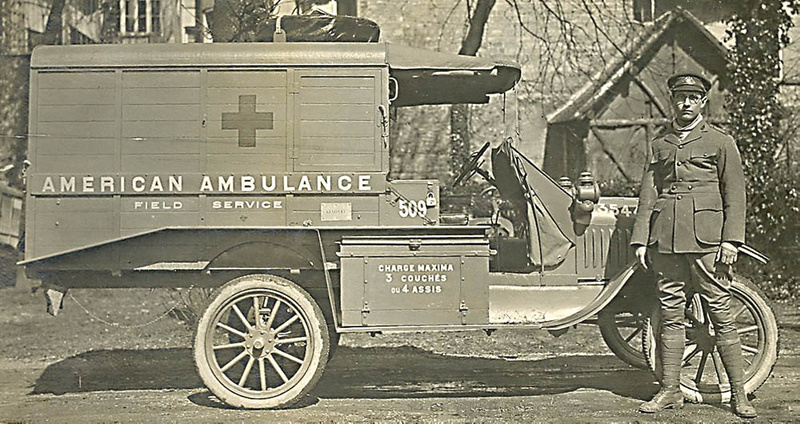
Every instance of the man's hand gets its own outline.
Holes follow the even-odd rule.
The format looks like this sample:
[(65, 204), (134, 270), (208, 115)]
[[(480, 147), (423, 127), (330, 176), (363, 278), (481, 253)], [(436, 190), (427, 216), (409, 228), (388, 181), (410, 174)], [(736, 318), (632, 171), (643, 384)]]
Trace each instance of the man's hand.
[(646, 262), (646, 255), (647, 247), (645, 246), (638, 246), (635, 251), (635, 255), (638, 260), (639, 264), (645, 269), (647, 269), (648, 268)]
[(715, 261), (729, 266), (734, 264), (736, 262), (738, 254), (738, 249), (732, 243), (726, 242), (722, 242), (719, 248)]

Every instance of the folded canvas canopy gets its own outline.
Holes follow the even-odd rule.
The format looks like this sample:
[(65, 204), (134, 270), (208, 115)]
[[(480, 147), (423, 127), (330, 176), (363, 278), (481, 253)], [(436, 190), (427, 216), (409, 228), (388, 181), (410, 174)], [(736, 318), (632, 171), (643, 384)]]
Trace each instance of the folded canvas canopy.
[(293, 42), (378, 42), (380, 37), (380, 27), (373, 21), (359, 17), (330, 15), (319, 11), (315, 11), (307, 15), (286, 15), (269, 19), (261, 24), (252, 41), (262, 42), (266, 41), (273, 42), (276, 29), (280, 28), (286, 34), (286, 41)]
[(520, 65), (510, 61), (499, 61), (485, 58), (444, 53), (404, 46), (389, 44), (387, 50), (387, 61), (391, 69), (391, 75), (397, 79), (399, 88), (395, 105), (402, 106), (429, 104), (484, 103), (488, 102), (488, 95), (502, 93), (512, 88), (521, 76)]
[(35, 69), (58, 68), (86, 68), (147, 67), (151, 68), (242, 67), (254, 68), (269, 67), (349, 67), (388, 66), (392, 77), (397, 80), (398, 92), (393, 104), (397, 106), (462, 103), (486, 103), (490, 94), (502, 93), (512, 88), (521, 76), (520, 65), (509, 61), (498, 61), (485, 58), (450, 54), (388, 43), (277, 43), (157, 44), (41, 46), (34, 50), (30, 66)]

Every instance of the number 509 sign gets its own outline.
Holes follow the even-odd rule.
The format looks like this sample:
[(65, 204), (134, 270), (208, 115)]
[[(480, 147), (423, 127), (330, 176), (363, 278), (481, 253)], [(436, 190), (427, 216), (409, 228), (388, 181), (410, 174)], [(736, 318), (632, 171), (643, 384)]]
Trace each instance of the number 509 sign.
[(401, 199), (398, 201), (399, 215), (404, 218), (409, 217), (425, 217), (427, 214), (427, 206), (425, 200), (420, 200), (418, 201)]

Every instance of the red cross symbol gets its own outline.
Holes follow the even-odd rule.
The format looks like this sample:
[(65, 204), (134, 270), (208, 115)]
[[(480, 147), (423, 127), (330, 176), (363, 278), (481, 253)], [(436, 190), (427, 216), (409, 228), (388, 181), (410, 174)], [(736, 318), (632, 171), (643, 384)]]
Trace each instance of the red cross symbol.
[(273, 112), (256, 112), (256, 95), (239, 95), (239, 112), (222, 113), (222, 130), (238, 130), (238, 143), (239, 147), (256, 147), (256, 130), (265, 129), (273, 129), (274, 121)]

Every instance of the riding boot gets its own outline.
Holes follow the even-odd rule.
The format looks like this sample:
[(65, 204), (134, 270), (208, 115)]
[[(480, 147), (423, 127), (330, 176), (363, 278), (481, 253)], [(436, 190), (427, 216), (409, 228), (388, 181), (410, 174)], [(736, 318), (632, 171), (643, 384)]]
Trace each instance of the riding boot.
[(736, 331), (718, 334), (716, 344), (731, 386), (731, 408), (735, 415), (744, 418), (755, 418), (757, 414), (755, 409), (751, 402), (747, 399), (747, 394), (744, 388), (744, 364), (740, 340)]
[(640, 405), (639, 411), (643, 413), (654, 413), (669, 408), (679, 409), (683, 407), (684, 401), (683, 395), (680, 389), (680, 375), (684, 350), (685, 340), (685, 334), (683, 329), (678, 330), (672, 329), (663, 329), (661, 339), (661, 354), (662, 376), (661, 389), (651, 400)]

